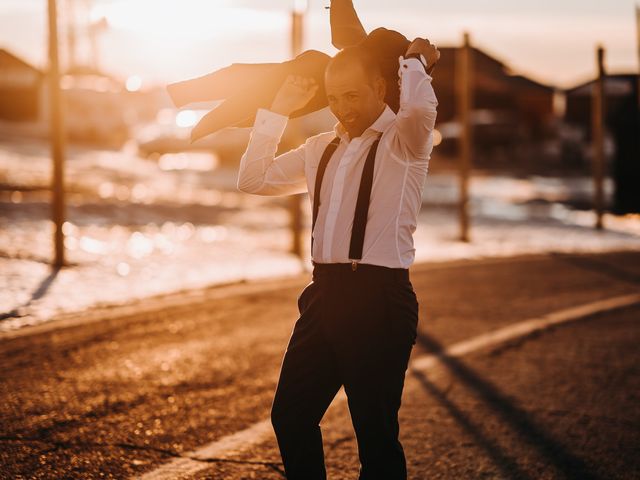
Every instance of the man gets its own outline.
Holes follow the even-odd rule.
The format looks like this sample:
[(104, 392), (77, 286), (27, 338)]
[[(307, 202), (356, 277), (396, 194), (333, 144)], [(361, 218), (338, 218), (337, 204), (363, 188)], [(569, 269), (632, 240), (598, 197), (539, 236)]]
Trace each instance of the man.
[(329, 63), (324, 77), (329, 108), (339, 121), (334, 131), (310, 138), (299, 148), (274, 157), (289, 115), (310, 102), (319, 87), (313, 79), (289, 76), (269, 108), (258, 111), (250, 142), (240, 164), (238, 187), (243, 192), (262, 195), (283, 195), (309, 192), (313, 208), (312, 258), (314, 263), (313, 278), (298, 298), (299, 314), (284, 357), (271, 416), (288, 479), (326, 479), (319, 423), (340, 387), (344, 386), (358, 443), (362, 479), (406, 479), (406, 464), (399, 435), (398, 414), (406, 369), (417, 331), (418, 303), (407, 272), (414, 259), (413, 239), (431, 152), (437, 102), (429, 75), (440, 54), (428, 40), (417, 38), (399, 60), (400, 106), (397, 116), (385, 103), (385, 82), (370, 51), (360, 46), (344, 48)]

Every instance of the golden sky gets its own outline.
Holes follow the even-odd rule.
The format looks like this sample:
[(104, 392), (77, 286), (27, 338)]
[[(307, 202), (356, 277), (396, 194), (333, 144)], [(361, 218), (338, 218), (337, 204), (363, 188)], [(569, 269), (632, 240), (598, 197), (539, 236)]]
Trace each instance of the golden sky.
[[(437, 44), (446, 46), (459, 44), (463, 30), (468, 30), (474, 43), (511, 66), (513, 70), (549, 84), (570, 86), (593, 75), (595, 48), (599, 42), (607, 49), (607, 66), (610, 71), (634, 71), (638, 65), (634, 0), (539, 0), (535, 2), (504, 0), (450, 0), (438, 2), (430, 0), (354, 0), (365, 27), (369, 30), (381, 26), (397, 29), (409, 37), (426, 36)], [(109, 26), (98, 38), (99, 61), (102, 68), (123, 77), (138, 75), (146, 82), (165, 82), (203, 74), (233, 62), (281, 61), (289, 57), (289, 12), (296, 2), (300, 5), (308, 3), (302, 0), (110, 0), (75, 0), (77, 13), (82, 13), (82, 5), (90, 4), (89, 19), (106, 18)], [(40, 67), (44, 65), (46, 56), (46, 0), (1, 0), (0, 5), (0, 48), (7, 48)], [(332, 53), (328, 23), (327, 0), (309, 0), (306, 24), (306, 47)], [(67, 0), (58, 0), (61, 16), (68, 15)]]

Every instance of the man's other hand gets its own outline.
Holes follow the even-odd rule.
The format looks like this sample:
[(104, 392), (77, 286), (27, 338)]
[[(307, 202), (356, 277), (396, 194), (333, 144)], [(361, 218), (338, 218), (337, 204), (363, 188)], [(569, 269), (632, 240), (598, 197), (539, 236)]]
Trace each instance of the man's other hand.
[(293, 75), (289, 75), (277, 93), (271, 106), (271, 111), (287, 116), (296, 111), (303, 108), (315, 95), (319, 87), (317, 83), (313, 78), (309, 78)]
[(430, 76), (436, 64), (440, 57), (440, 53), (435, 45), (434, 45), (427, 39), (417, 38), (412, 41), (407, 50), (406, 55), (413, 54), (422, 54), (427, 62), (426, 67), (426, 71)]

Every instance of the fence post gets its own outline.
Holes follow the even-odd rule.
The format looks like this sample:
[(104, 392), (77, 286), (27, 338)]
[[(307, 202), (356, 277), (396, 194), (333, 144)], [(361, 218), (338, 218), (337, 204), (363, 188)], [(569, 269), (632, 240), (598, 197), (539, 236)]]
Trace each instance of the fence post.
[(471, 168), (472, 128), (471, 124), (472, 94), (472, 56), (469, 34), (465, 31), (463, 46), (456, 51), (456, 76), (458, 104), (458, 117), (461, 128), (460, 132), (459, 157), (459, 206), (460, 240), (466, 242), (470, 242), (469, 229), (469, 177)]
[(50, 137), (53, 166), (52, 191), (52, 218), (55, 227), (54, 234), (54, 244), (55, 254), (54, 265), (59, 268), (65, 265), (64, 235), (62, 229), (65, 218), (64, 164), (65, 139), (64, 134), (64, 118), (62, 108), (62, 102), (59, 77), (58, 33), (57, 10), (56, 0), (48, 0), (49, 51), (49, 70), (48, 75), (49, 83), (50, 127), (49, 131)]
[[(303, 258), (302, 239), (302, 194), (296, 194), (289, 197), (290, 222), (291, 238), (292, 239), (291, 252), (300, 258)], [(294, 57), (298, 55), (302, 52), (303, 44), (303, 23), (306, 6), (301, 4), (300, 2), (296, 2), (292, 11), (291, 44), (291, 52)], [(299, 140), (300, 134), (299, 130), (295, 129), (290, 131), (295, 140)]]
[(596, 51), (597, 77), (593, 85), (592, 98), (592, 124), (593, 170), (594, 192), (594, 206), (596, 213), (596, 219), (595, 228), (599, 230), (603, 230), (604, 191), (603, 187), (604, 175), (604, 103), (605, 99), (604, 88), (604, 50), (602, 46), (598, 46)]

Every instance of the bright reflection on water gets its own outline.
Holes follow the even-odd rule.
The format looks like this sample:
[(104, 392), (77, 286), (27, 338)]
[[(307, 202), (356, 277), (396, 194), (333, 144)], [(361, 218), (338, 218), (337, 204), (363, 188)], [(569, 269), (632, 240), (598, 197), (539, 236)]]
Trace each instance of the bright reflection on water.
[(218, 160), (216, 156), (212, 153), (176, 153), (161, 155), (158, 160), (158, 164), (161, 170), (165, 171), (176, 170), (183, 170), (187, 169), (197, 171), (211, 171), (216, 167)]
[(105, 242), (86, 236), (80, 237), (79, 245), (81, 249), (88, 253), (100, 255), (108, 254), (109, 250), (109, 245)]
[(126, 250), (129, 255), (134, 258), (139, 259), (147, 256), (153, 252), (154, 248), (153, 241), (140, 232), (134, 232), (129, 239), (127, 243)]

